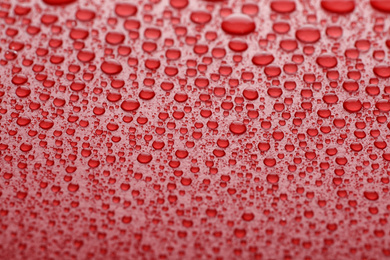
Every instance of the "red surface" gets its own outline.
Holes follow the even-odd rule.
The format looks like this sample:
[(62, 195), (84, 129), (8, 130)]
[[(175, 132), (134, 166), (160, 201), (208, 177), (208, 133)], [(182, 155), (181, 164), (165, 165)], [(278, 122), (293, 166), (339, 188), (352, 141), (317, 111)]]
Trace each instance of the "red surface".
[(386, 259), (390, 257), (389, 199), (390, 151), (387, 144), (389, 138), (390, 84), (389, 46), (390, 36), (389, 1), (324, 0), (320, 1), (216, 1), (158, 0), (130, 2), (67, 0), (14, 1), (0, 2), (0, 259)]

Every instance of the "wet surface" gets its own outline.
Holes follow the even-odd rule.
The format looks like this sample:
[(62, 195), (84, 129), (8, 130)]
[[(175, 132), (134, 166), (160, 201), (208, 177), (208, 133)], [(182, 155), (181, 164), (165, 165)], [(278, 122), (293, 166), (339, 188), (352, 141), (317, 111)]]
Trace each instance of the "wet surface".
[(319, 1), (268, 0), (260, 1), (217, 1), (159, 0), (127, 2), (74, 0), (33, 0), (29, 1), (2, 1), (0, 5), (0, 259), (386, 259), (390, 257), (389, 200), (390, 151), (388, 147), (390, 102), (389, 23), (390, 6), (388, 1), (323, 0)]

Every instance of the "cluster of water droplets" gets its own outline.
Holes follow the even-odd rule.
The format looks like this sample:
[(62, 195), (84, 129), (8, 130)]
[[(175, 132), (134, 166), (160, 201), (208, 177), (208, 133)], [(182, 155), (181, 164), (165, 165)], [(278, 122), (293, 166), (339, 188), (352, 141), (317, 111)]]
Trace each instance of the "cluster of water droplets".
[(387, 1), (322, 0), (318, 1), (276, 0), (247, 1), (159, 0), (127, 2), (80, 0), (33, 0), (0, 3), (0, 208), (0, 258), (24, 258), (167, 259), (211, 258), (216, 259), (347, 259), (382, 259), (390, 256), (388, 216), (390, 212), (389, 195), (390, 151), (388, 147), (390, 102), (389, 21), (390, 6)]

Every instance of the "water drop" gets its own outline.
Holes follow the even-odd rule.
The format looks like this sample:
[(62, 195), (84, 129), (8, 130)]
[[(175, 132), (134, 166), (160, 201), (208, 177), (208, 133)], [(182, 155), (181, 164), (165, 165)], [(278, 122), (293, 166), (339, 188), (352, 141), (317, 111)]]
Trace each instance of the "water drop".
[(115, 7), (115, 12), (118, 16), (122, 17), (126, 17), (133, 16), (137, 13), (138, 9), (136, 6), (136, 5), (128, 3), (117, 3)]
[(351, 113), (355, 113), (360, 111), (362, 108), (362, 104), (360, 100), (355, 98), (350, 98), (346, 100), (345, 100), (343, 104), (344, 109), (349, 112)]
[(49, 5), (67, 5), (72, 3), (76, 1), (77, 0), (43, 0), (43, 2)]
[(140, 106), (140, 103), (136, 100), (127, 100), (122, 102), (121, 107), (124, 111), (128, 112), (137, 110)]
[(284, 14), (285, 13), (290, 13), (294, 11), (296, 7), (296, 5), (294, 1), (290, 0), (273, 0), (270, 5), (272, 10), (276, 12)]
[(101, 66), (101, 70), (105, 73), (109, 75), (112, 75), (119, 74), (122, 70), (123, 69), (121, 64), (118, 62), (114, 60), (107, 60), (103, 62)]
[(317, 28), (311, 27), (302, 27), (296, 31), (296, 38), (300, 41), (304, 43), (313, 43), (318, 42), (321, 36), (320, 32)]
[(387, 13), (390, 13), (390, 2), (385, 0), (370, 0), (370, 3), (373, 8), (379, 11)]
[(247, 129), (245, 125), (246, 124), (244, 124), (240, 122), (236, 121), (232, 123), (231, 123), (229, 127), (229, 130), (233, 133), (237, 135), (240, 135), (245, 133)]
[(347, 14), (353, 12), (353, 11), (355, 8), (355, 0), (322, 0), (321, 3), (321, 7), (327, 11), (330, 12), (340, 14)]
[(373, 191), (365, 191), (364, 193), (364, 197), (369, 200), (374, 201), (378, 200), (379, 198), (379, 196), (377, 192)]
[(138, 162), (142, 163), (143, 164), (148, 164), (153, 158), (151, 154), (147, 153), (140, 153), (137, 158)]
[(256, 27), (254, 22), (249, 16), (242, 14), (237, 14), (232, 14), (225, 18), (222, 23), (221, 26), (224, 31), (229, 34), (234, 35), (246, 35), (252, 33), (255, 29)]

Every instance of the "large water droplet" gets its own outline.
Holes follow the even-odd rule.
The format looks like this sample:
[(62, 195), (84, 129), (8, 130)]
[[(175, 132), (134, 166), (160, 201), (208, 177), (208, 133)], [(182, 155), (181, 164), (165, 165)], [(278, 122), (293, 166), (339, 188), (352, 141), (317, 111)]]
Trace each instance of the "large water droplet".
[(225, 18), (221, 26), (224, 31), (229, 34), (234, 35), (246, 35), (253, 32), (254, 31), (256, 27), (254, 22), (249, 16), (242, 14), (232, 14)]
[(121, 72), (122, 70), (122, 65), (118, 62), (114, 60), (107, 60), (103, 62), (101, 66), (101, 70), (105, 73), (111, 75), (117, 74)]
[(345, 14), (353, 12), (353, 11), (355, 8), (355, 1), (353, 0), (322, 0), (321, 3), (322, 8), (329, 12), (340, 14)]
[(294, 1), (290, 0), (273, 0), (270, 5), (272, 10), (279, 13), (290, 13), (294, 11), (296, 7), (296, 5)]
[(43, 0), (43, 2), (49, 5), (67, 5), (72, 3), (76, 1), (77, 0)]
[(382, 12), (389, 13), (390, 11), (390, 1), (386, 0), (370, 0), (370, 3), (373, 8), (377, 10)]
[(129, 3), (117, 3), (115, 7), (115, 12), (118, 16), (123, 17), (127, 17), (135, 15), (137, 13), (138, 9), (136, 5)]
[(296, 36), (299, 41), (306, 43), (313, 43), (317, 42), (320, 38), (321, 36), (320, 32), (317, 28), (311, 27), (302, 27), (296, 31)]
[(231, 123), (229, 127), (230, 131), (235, 134), (240, 135), (244, 133), (245, 133), (247, 128), (246, 128), (245, 124), (244, 124), (240, 122), (236, 121), (232, 123)]
[(346, 100), (345, 100), (343, 104), (344, 109), (349, 112), (351, 113), (355, 113), (360, 111), (362, 108), (362, 104), (360, 100), (355, 98), (350, 98)]

